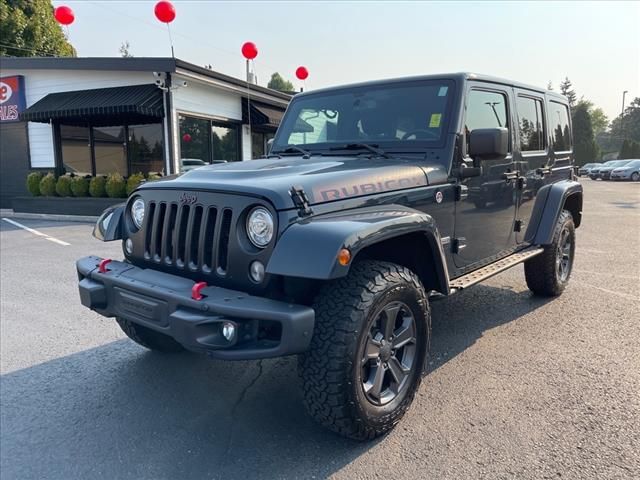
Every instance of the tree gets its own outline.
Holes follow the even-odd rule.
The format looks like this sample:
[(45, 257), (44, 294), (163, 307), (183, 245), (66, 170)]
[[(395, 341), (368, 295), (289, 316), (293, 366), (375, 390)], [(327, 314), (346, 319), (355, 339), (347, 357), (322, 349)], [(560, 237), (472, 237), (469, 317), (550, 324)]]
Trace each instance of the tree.
[(53, 15), (53, 9), (50, 0), (0, 0), (0, 56), (16, 56), (20, 57), (35, 56), (75, 56), (76, 52), (72, 45), (68, 42), (61, 27), (56, 21)]
[(640, 97), (636, 97), (626, 109), (625, 107), (624, 115), (618, 115), (611, 123), (610, 129), (612, 137), (622, 139), (629, 139), (640, 143)]
[(574, 147), (575, 158), (578, 165), (583, 165), (600, 159), (600, 152), (595, 140), (590, 114), (586, 105), (583, 103), (577, 106), (574, 112), (573, 119)]
[(284, 80), (282, 76), (277, 72), (273, 73), (269, 82), (268, 83), (267, 87), (271, 89), (283, 92), (293, 92), (295, 89), (294, 85), (288, 80)]
[(618, 155), (618, 159), (626, 159), (631, 158), (632, 152), (632, 146), (630, 141), (625, 139), (622, 144), (621, 148)]
[(575, 107), (577, 98), (576, 92), (573, 90), (571, 81), (565, 76), (565, 80), (560, 83), (560, 90), (561, 94), (567, 97), (570, 107), (573, 108)]
[(125, 40), (125, 41), (121, 43), (119, 50), (120, 53), (123, 58), (132, 58), (133, 56), (130, 51), (130, 44), (128, 40)]
[(633, 144), (631, 150), (631, 158), (636, 159), (640, 159), (640, 142), (633, 142)]
[(596, 137), (606, 130), (609, 124), (608, 118), (604, 112), (600, 107), (595, 107), (591, 101), (581, 97), (581, 98), (576, 105), (575, 108), (579, 108), (582, 104), (586, 107), (591, 119), (593, 130)]

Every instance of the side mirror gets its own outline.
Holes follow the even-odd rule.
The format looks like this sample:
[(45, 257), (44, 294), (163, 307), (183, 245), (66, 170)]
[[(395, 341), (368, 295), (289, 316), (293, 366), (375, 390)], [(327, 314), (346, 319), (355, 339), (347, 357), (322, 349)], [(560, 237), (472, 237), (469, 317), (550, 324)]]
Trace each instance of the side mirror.
[(509, 141), (507, 128), (489, 128), (487, 129), (475, 129), (470, 132), (469, 137), (469, 156), (475, 159), (486, 157), (493, 158), (506, 156), (508, 152)]
[(272, 139), (267, 140), (266, 149), (266, 154), (269, 155), (271, 151), (274, 142), (274, 138), (270, 138)]

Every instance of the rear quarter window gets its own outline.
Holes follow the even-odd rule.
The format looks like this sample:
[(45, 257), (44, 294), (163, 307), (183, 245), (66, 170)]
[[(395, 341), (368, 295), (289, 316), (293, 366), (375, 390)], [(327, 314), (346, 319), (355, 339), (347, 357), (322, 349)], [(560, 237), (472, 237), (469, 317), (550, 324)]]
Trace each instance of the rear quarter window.
[(572, 150), (571, 134), (569, 120), (569, 110), (567, 105), (554, 101), (549, 101), (549, 124), (551, 128), (552, 145), (555, 152), (568, 151)]

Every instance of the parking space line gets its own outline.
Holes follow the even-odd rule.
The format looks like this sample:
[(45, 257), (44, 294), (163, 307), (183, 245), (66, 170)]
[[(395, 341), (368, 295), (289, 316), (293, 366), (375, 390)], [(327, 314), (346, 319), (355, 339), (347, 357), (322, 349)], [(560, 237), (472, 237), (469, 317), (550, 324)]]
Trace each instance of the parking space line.
[(31, 228), (10, 219), (6, 218), (1, 219), (17, 227), (27, 231), (35, 235), (40, 236), (52, 242), (65, 246), (70, 246), (71, 244), (50, 236), (37, 230)]

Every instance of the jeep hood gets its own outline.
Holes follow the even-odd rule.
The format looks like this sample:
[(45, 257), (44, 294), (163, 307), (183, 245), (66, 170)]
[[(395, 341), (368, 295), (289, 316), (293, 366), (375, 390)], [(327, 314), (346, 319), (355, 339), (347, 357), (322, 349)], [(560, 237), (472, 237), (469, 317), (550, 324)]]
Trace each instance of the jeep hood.
[(440, 163), (416, 158), (380, 158), (328, 156), (313, 156), (307, 159), (297, 156), (277, 159), (266, 159), (211, 165), (195, 169), (185, 173), (142, 185), (140, 189), (173, 189), (181, 191), (204, 190), (253, 195), (268, 199), (279, 210), (295, 208), (289, 192), (292, 186), (303, 188), (311, 205), (340, 200), (423, 186), (444, 181), (447, 173)]

